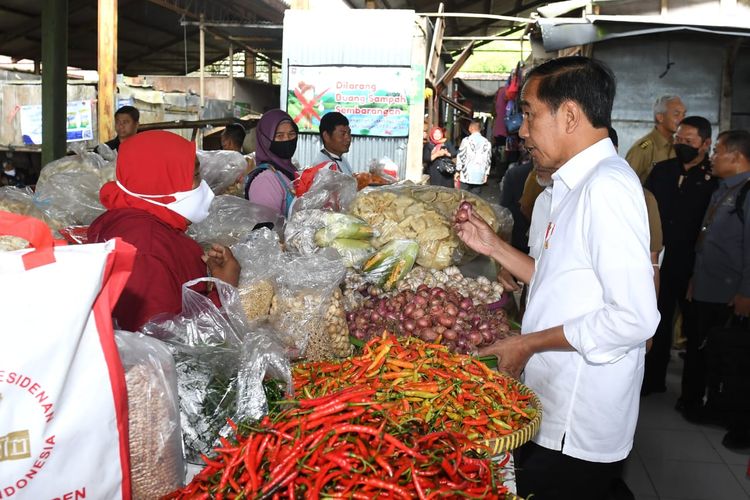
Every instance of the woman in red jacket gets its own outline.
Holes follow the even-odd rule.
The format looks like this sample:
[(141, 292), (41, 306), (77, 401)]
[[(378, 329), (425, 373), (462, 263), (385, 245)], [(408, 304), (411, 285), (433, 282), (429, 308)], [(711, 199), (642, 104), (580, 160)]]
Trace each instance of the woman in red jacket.
[[(137, 331), (153, 316), (160, 313), (178, 314), (181, 310), (181, 288), (183, 283), (210, 274), (234, 286), (238, 284), (240, 267), (228, 248), (216, 244), (205, 253), (195, 241), (184, 234), (190, 222), (200, 222), (206, 218), (213, 194), (205, 181), (201, 180), (196, 155), (195, 144), (173, 133), (162, 131), (149, 131), (137, 134), (121, 145), (118, 154), (116, 170), (116, 180), (105, 184), (100, 191), (100, 199), (107, 211), (92, 223), (88, 232), (89, 242), (99, 242), (119, 237), (136, 247), (137, 252), (133, 270), (113, 313), (119, 327), (131, 331)], [(195, 291), (207, 292), (204, 287)]]

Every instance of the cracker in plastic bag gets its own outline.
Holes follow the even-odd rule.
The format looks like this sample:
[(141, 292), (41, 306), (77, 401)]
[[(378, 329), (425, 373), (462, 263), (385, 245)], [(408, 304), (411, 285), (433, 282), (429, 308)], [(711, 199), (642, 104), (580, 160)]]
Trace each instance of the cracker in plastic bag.
[(132, 498), (138, 500), (148, 500), (161, 497), (182, 486), (185, 476), (185, 464), (183, 456), (177, 378), (174, 360), (166, 344), (138, 333), (115, 331), (115, 338), (125, 374), (128, 396), (128, 412)]

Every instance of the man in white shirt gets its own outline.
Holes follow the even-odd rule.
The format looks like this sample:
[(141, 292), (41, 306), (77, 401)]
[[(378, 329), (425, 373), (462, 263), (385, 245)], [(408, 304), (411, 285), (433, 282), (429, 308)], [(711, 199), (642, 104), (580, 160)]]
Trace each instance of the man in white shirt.
[(351, 175), (353, 174), (352, 168), (347, 160), (343, 158), (343, 154), (348, 152), (352, 141), (352, 137), (348, 119), (340, 112), (332, 111), (323, 115), (320, 121), (319, 131), (323, 147), (311, 165), (317, 165), (326, 162), (334, 162), (338, 171)]
[(500, 369), (518, 377), (525, 368), (525, 382), (539, 395), (543, 408), (542, 426), (533, 441), (518, 451), (517, 482), (521, 497), (534, 493), (537, 500), (576, 498), (602, 499), (621, 472), (623, 461), (631, 451), (637, 418), (646, 340), (652, 336), (659, 321), (649, 253), (649, 234), (645, 202), (639, 180), (627, 163), (617, 155), (608, 135), (615, 89), (614, 75), (603, 63), (582, 56), (553, 59), (529, 71), (520, 96), (524, 119), (519, 133), (537, 166), (553, 170), (550, 211), (537, 261), (503, 242), (472, 209), (458, 211), (456, 229), (463, 242), (476, 251), (490, 256), (531, 287), (521, 335), (500, 341), (479, 352), (498, 356)]
[(491, 167), (491, 152), (492, 148), (490, 143), (486, 138), (481, 135), (481, 123), (477, 120), (471, 120), (468, 128), (470, 135), (462, 140), (457, 157), (456, 174), (459, 178), (461, 184), (461, 188), (478, 195), (481, 190), (481, 186), (485, 184)]

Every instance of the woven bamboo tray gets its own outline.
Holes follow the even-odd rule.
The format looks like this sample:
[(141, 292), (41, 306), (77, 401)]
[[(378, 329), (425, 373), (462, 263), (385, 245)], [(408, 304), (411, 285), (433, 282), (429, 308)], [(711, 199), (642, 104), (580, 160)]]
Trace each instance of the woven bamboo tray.
[(518, 387), (518, 391), (524, 395), (530, 395), (530, 400), (531, 404), (537, 411), (535, 417), (523, 427), (509, 434), (496, 438), (486, 440), (479, 442), (483, 445), (487, 447), (493, 456), (515, 449), (526, 443), (538, 432), (542, 416), (542, 408), (541, 403), (537, 396), (527, 387), (519, 382), (514, 382)]

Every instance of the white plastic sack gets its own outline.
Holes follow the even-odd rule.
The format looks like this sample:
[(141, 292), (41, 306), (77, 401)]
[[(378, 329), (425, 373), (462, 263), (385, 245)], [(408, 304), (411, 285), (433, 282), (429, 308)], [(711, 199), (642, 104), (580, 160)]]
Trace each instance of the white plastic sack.
[(127, 398), (124, 375), (113, 334), (111, 311), (130, 273), (136, 250), (118, 239), (101, 244), (52, 247), (52, 238), (48, 228), (39, 221), (3, 212), (0, 216), (0, 234), (13, 234), (27, 239), (36, 248), (0, 253), (0, 300), (7, 312), (0, 317), (0, 492), (1, 498), (38, 499), (66, 498), (127, 499), (131, 497), (129, 472)]

